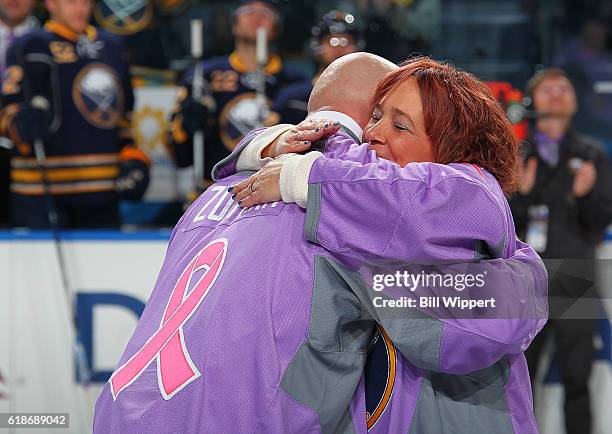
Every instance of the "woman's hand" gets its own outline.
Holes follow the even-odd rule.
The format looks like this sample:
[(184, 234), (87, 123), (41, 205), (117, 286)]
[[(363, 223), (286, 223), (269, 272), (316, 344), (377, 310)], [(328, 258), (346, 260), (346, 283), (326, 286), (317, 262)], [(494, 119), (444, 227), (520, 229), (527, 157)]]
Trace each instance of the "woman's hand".
[(312, 143), (336, 133), (340, 128), (340, 123), (327, 120), (309, 120), (307, 119), (288, 131), (282, 134), (262, 151), (261, 157), (270, 157), (275, 158), (281, 155), (292, 153), (299, 153), (310, 149)]
[(280, 177), (284, 162), (282, 156), (267, 164), (256, 173), (250, 177), (229, 188), (230, 193), (235, 193), (232, 197), (242, 207), (248, 207), (263, 203), (275, 202), (281, 200), (280, 182)]

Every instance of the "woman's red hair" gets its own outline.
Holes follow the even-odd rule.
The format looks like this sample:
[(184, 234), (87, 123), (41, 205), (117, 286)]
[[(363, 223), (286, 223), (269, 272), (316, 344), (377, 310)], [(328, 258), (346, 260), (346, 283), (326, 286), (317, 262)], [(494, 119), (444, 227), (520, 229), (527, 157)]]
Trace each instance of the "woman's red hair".
[(519, 145), (506, 115), (488, 87), (471, 74), (427, 57), (417, 57), (408, 60), (401, 65), (399, 69), (388, 74), (377, 87), (374, 98), (376, 104), (399, 84), (410, 78), (414, 77), (418, 83), (423, 107), (425, 127), (433, 148), (434, 162), (442, 164), (457, 163), (470, 163), (483, 167), (495, 176), (506, 196), (518, 189), (518, 179)]

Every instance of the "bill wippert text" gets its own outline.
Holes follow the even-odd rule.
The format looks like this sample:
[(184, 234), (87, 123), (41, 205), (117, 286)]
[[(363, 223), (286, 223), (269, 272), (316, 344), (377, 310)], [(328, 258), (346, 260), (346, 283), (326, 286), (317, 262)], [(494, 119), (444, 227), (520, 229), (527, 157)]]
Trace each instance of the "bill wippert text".
[(442, 307), (450, 309), (469, 310), (477, 308), (495, 308), (496, 301), (494, 298), (482, 299), (467, 299), (456, 296), (422, 296), (417, 298), (401, 297), (397, 299), (391, 299), (380, 297), (374, 297), (373, 302), (374, 306), (378, 308), (388, 307), (393, 308), (437, 308)]

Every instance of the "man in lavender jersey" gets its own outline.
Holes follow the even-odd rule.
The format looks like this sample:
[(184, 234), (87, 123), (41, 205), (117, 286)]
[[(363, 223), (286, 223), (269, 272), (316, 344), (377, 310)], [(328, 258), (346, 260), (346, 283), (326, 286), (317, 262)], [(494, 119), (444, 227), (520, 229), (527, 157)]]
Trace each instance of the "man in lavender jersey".
[[(157, 283), (132, 338), (96, 405), (94, 432), (236, 432), (285, 433), (324, 432), (367, 432), (360, 384), (367, 348), (375, 332), (375, 316), (386, 315), (371, 302), (375, 294), (357, 271), (369, 260), (368, 255), (336, 253), (304, 239), (305, 213), (299, 206), (278, 202), (242, 210), (226, 190), (246, 177), (244, 173), (233, 175), (209, 188), (190, 208), (175, 227)], [(541, 326), (541, 313), (521, 320), (503, 320), (503, 332), (497, 320), (491, 320), (492, 330), (474, 328), (472, 323), (461, 319), (439, 321), (421, 316), (409, 320), (411, 332), (385, 325), (398, 348), (407, 358), (420, 357), (429, 369), (437, 354), (445, 360), (437, 365), (441, 372), (469, 372), (479, 369), (503, 369), (507, 366), (504, 354), (520, 352)], [(498, 284), (514, 304), (535, 312), (534, 295), (545, 292), (545, 273), (540, 260), (528, 246), (519, 245), (501, 259), (481, 262), (493, 285)], [(435, 339), (422, 340), (422, 329), (434, 330), (441, 321), (453, 331), (454, 345), (435, 343)], [(370, 97), (374, 90), (357, 77), (351, 83)], [(369, 74), (370, 83), (387, 72), (377, 64)], [(480, 388), (492, 394), (500, 388), (484, 384)], [(374, 246), (377, 256), (384, 258), (390, 255)], [(405, 389), (416, 402), (415, 388)], [(425, 258), (429, 254), (423, 250), (413, 254)], [(451, 361), (460, 358), (467, 362), (460, 364)], [(399, 326), (409, 324), (399, 317)]]

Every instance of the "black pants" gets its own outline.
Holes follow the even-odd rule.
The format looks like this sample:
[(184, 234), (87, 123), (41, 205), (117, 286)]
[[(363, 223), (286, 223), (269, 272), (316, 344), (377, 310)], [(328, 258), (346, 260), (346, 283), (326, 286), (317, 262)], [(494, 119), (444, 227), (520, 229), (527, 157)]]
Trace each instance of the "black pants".
[[(113, 192), (95, 193), (89, 193), (81, 195), (76, 194), (68, 195), (53, 195), (53, 203), (58, 215), (59, 227), (63, 229), (117, 229), (120, 225), (120, 219), (118, 207), (118, 200)], [(12, 227), (24, 227), (34, 229), (50, 229), (46, 196), (32, 196), (17, 194), (12, 194)]]
[(551, 320), (534, 340), (531, 345), (525, 353), (532, 382), (535, 377), (537, 366), (546, 337), (552, 332), (556, 348), (561, 381), (564, 387), (565, 395), (564, 409), (566, 430), (567, 434), (589, 434), (591, 430), (591, 411), (588, 382), (591, 371), (594, 350), (593, 345), (593, 334), (596, 320), (572, 320)]

